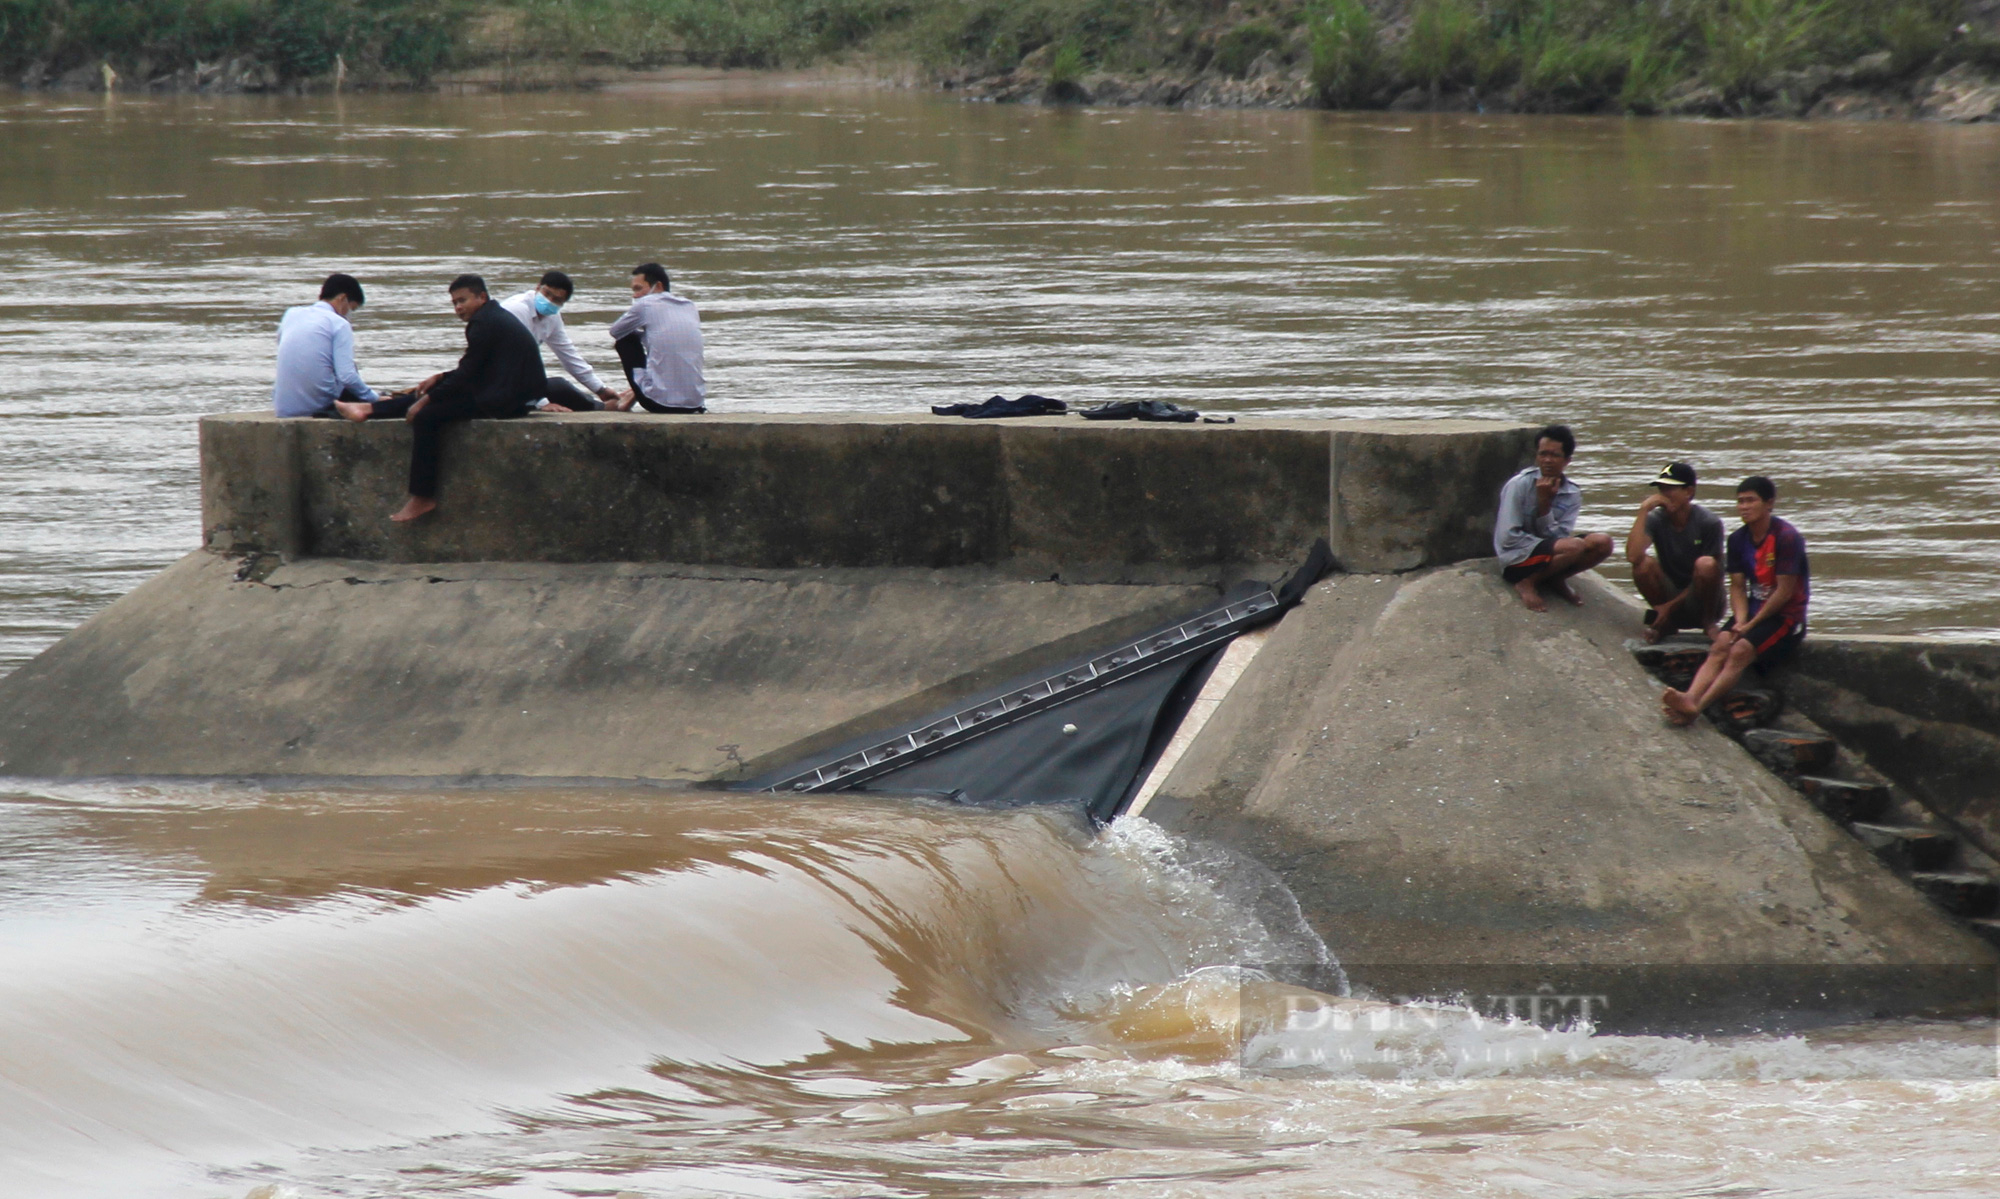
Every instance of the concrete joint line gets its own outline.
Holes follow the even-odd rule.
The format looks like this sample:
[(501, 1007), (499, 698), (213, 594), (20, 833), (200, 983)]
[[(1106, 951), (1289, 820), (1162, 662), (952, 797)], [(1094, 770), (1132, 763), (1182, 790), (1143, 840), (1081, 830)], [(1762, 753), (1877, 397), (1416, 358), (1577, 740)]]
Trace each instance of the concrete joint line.
[(1222, 701), (1229, 694), (1267, 640), (1274, 626), (1268, 626), (1241, 635), (1230, 643), (1138, 792), (1123, 815), (1140, 817), (1154, 796), (1198, 737)]

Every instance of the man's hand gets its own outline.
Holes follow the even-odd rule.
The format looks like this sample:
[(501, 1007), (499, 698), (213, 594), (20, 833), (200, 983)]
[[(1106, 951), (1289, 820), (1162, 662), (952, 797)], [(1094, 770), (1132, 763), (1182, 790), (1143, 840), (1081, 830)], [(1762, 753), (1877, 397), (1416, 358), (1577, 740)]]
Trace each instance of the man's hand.
[(546, 412), (564, 414), (572, 413), (575, 410), (553, 402), (548, 402), (540, 410)]
[(1666, 502), (1664, 494), (1656, 490), (1643, 501), (1638, 511), (1643, 515), (1662, 505)]
[(1546, 514), (1550, 509), (1561, 483), (1561, 476), (1552, 477), (1544, 475), (1537, 478), (1535, 484), (1538, 512)]
[(414, 390), (421, 395), (428, 395), (431, 390), (442, 378), (441, 372), (428, 377), (417, 384)]
[(620, 394), (615, 390), (607, 386), (599, 388), (596, 393), (597, 398), (608, 404), (614, 403), (620, 400)]

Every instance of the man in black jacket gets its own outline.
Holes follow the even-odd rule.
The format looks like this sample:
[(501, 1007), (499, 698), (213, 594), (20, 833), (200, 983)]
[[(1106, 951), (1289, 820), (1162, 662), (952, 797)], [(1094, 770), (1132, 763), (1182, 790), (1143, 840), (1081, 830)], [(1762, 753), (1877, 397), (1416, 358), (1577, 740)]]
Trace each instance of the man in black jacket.
[(428, 377), (409, 393), (372, 404), (337, 402), (340, 415), (355, 421), (401, 415), (414, 427), (407, 503), (390, 518), (400, 523), (415, 520), (435, 510), (442, 428), (447, 423), (478, 418), (508, 418), (526, 415), (532, 402), (541, 397), (547, 384), (538, 344), (522, 322), (489, 299), (483, 278), (467, 273), (453, 280), (449, 289), (454, 313), (464, 322), (467, 348), (456, 369)]

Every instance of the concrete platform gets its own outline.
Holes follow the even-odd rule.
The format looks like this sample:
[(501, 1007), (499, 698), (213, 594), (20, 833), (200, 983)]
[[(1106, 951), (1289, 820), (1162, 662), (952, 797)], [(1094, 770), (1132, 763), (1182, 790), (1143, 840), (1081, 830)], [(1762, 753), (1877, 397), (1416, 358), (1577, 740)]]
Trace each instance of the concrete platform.
[(1121, 576), (1287, 562), (1321, 536), (1348, 570), (1406, 570), (1487, 553), (1499, 485), (1532, 458), (1531, 427), (1504, 422), (1243, 420), (1231, 426), (1088, 422), (1073, 417), (974, 421), (941, 417), (714, 414), (680, 417), (595, 413), (466, 423), (447, 432), (440, 512), (409, 528), (385, 520), (404, 495), (410, 436), (404, 423), (282, 420), (263, 413), (214, 416), (201, 421), (204, 540), (210, 550), (405, 562), (666, 562), (770, 568), (999, 566), (1030, 577), (1084, 569)]
[(1528, 613), (1487, 560), (1405, 576), (1341, 576), (1322, 584), (1276, 629), (1147, 808), (1147, 815), (1179, 833), (1231, 845), (1274, 869), (1357, 981), (1418, 965), (1585, 963), (1593, 965), (1994, 963), (1993, 950), (1947, 920), (1804, 799), (1713, 728), (1671, 729), (1659, 715), (1659, 690), (1622, 645), (1637, 629), (1633, 611), (1598, 581), (1586, 580), (1587, 607)]

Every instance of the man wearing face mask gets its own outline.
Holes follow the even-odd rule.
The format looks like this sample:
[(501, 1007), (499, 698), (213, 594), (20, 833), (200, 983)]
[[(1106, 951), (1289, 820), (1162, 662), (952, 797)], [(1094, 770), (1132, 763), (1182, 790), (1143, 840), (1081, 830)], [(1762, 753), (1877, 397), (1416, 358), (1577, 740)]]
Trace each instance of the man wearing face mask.
[(551, 270), (543, 275), (538, 286), (502, 300), (501, 307), (525, 324), (538, 345), (549, 347), (561, 365), (582, 387), (552, 375), (547, 379), (547, 389), (537, 407), (544, 411), (561, 412), (600, 410), (620, 396), (604, 384), (574, 346), (561, 319), (561, 307), (573, 296), (573, 281), (561, 271)]

